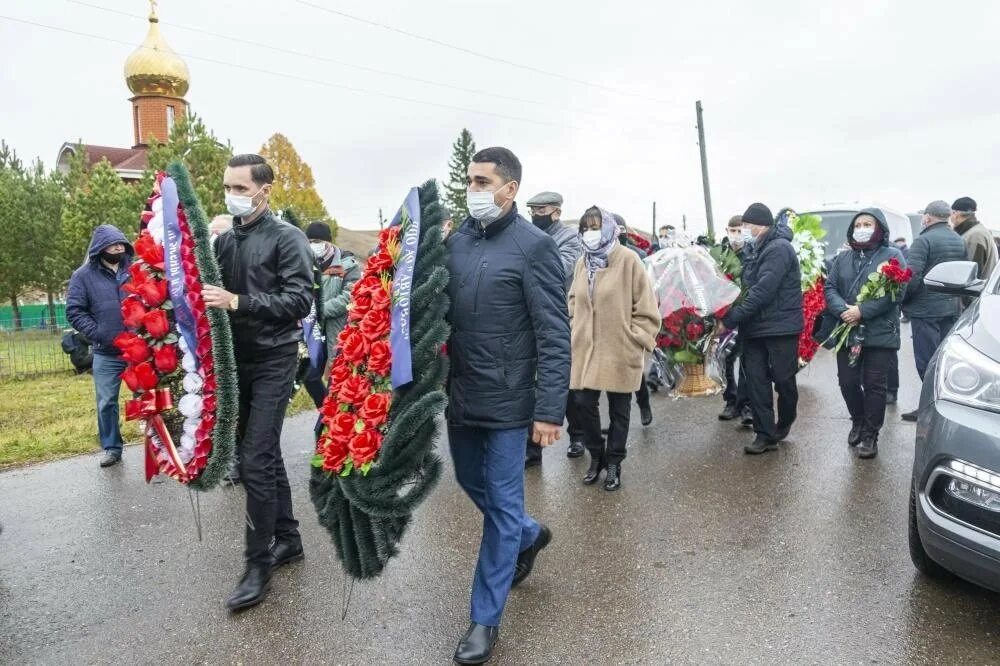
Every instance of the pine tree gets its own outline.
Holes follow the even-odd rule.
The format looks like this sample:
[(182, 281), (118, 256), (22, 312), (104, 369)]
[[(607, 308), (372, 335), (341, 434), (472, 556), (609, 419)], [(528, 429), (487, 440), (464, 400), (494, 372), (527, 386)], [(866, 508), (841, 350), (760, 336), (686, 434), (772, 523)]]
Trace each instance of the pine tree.
[(476, 150), (475, 142), (468, 129), (463, 129), (458, 138), (453, 144), (453, 153), (448, 165), (449, 171), (448, 182), (445, 187), (446, 191), (445, 200), (457, 222), (463, 219), (469, 215), (466, 198), (468, 169)]
[(313, 174), (308, 164), (304, 162), (288, 138), (277, 132), (261, 147), (260, 154), (267, 159), (276, 174), (270, 198), (271, 207), (276, 210), (294, 209), (296, 218), (304, 223), (320, 221), (329, 223), (336, 240), (337, 222), (331, 218), (321, 198), (316, 189)]
[(229, 142), (221, 142), (197, 114), (191, 113), (178, 121), (172, 129), (166, 143), (159, 143), (154, 138), (150, 140), (148, 156), (149, 170), (140, 189), (145, 194), (152, 190), (152, 177), (155, 172), (165, 170), (169, 164), (175, 161), (182, 161), (189, 171), (192, 185), (197, 196), (209, 218), (226, 212), (224, 193), (222, 182), (225, 169), (234, 152)]
[(14, 319), (15, 330), (20, 330), (22, 326), (21, 316), (18, 299), (36, 274), (35, 262), (37, 258), (32, 251), (33, 229), (26, 174), (22, 163), (13, 150), (4, 143), (0, 143), (0, 239), (0, 295), (11, 302)]
[(58, 248), (62, 234), (62, 209), (65, 202), (65, 197), (58, 172), (46, 173), (42, 164), (39, 160), (34, 164), (27, 180), (29, 206), (32, 213), (32, 222), (35, 229), (35, 238), (32, 250), (37, 260), (35, 273), (32, 282), (46, 292), (50, 329), (57, 327), (55, 301), (56, 294), (62, 291), (75, 266), (69, 266), (60, 260)]

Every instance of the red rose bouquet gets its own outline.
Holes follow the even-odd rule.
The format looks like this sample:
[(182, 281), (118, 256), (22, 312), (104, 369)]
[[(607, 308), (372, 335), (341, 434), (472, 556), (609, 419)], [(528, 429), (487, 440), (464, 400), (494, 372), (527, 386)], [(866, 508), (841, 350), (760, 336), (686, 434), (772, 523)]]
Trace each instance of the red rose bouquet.
[[(913, 274), (910, 268), (903, 269), (897, 257), (893, 257), (879, 266), (876, 271), (870, 274), (867, 281), (862, 286), (856, 300), (856, 305), (860, 305), (865, 302), (888, 297), (893, 301), (897, 301), (903, 288), (911, 279)], [(833, 351), (837, 352), (850, 343), (852, 334), (859, 325), (842, 322), (832, 332), (829, 339), (837, 341)], [(861, 352), (860, 345), (852, 345), (851, 365), (855, 364)]]

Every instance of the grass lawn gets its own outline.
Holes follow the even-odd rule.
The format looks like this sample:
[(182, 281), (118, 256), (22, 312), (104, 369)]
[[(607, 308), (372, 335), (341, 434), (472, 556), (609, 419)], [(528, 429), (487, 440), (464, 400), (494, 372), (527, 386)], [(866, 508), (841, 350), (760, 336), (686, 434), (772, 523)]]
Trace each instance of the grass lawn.
[(3, 380), (49, 372), (72, 371), (73, 367), (68, 356), (61, 350), (61, 331), (24, 330), (20, 332), (4, 331), (0, 333), (0, 376)]
[[(98, 451), (100, 447), (97, 439), (95, 398), (92, 379), (89, 374), (57, 373), (22, 379), (0, 379), (0, 469)], [(305, 390), (299, 390), (289, 407), (289, 415), (314, 407)], [(139, 443), (138, 422), (125, 422), (123, 426), (123, 436), (129, 444)], [(122, 391), (122, 414), (127, 393), (127, 388)]]

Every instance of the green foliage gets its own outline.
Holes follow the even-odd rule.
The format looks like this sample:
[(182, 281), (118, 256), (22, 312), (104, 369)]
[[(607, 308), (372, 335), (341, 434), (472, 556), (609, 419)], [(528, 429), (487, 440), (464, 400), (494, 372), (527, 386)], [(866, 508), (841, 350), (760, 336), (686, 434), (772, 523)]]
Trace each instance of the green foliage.
[(738, 255), (727, 245), (715, 245), (708, 249), (710, 254), (723, 273), (728, 276), (732, 276), (733, 282), (742, 288), (742, 263)]
[(149, 168), (143, 193), (150, 191), (152, 187), (152, 176), (157, 171), (165, 171), (171, 162), (182, 161), (188, 171), (194, 192), (209, 220), (216, 215), (227, 213), (222, 182), (225, 169), (233, 153), (231, 145), (220, 141), (197, 114), (191, 113), (174, 124), (166, 143), (160, 143), (154, 139), (150, 140), (148, 156)]
[(276, 133), (260, 148), (260, 155), (266, 158), (274, 171), (275, 177), (270, 196), (271, 208), (281, 210), (294, 209), (299, 217), (308, 222), (321, 221), (329, 223), (336, 238), (337, 223), (329, 214), (315, 187), (315, 181), (310, 167), (300, 156), (289, 139), (280, 133)]
[(329, 532), (345, 571), (354, 578), (365, 579), (378, 576), (393, 556), (415, 509), (434, 487), (441, 475), (441, 462), (432, 449), (438, 434), (438, 417), (443, 411), (447, 400), (442, 387), (449, 367), (447, 360), (439, 351), (451, 332), (444, 318), (449, 306), (446, 290), (449, 276), (446, 266), (447, 253), (442, 238), (443, 211), (438, 201), (438, 190), (432, 180), (418, 190), (422, 212), (418, 260), (415, 266), (411, 303), (411, 339), (415, 342), (412, 355), (414, 382), (396, 391), (389, 414), (390, 422), (377, 462), (361, 474), (331, 475), (313, 465), (310, 486), (310, 494), (320, 522)]
[(826, 231), (822, 225), (822, 217), (814, 214), (809, 214), (800, 216), (793, 216), (789, 225), (794, 235), (804, 232), (809, 232), (817, 240), (822, 240), (826, 235)]
[[(207, 308), (206, 313), (211, 328), (217, 390), (216, 422), (213, 432), (213, 447), (207, 464), (200, 477), (190, 484), (195, 489), (204, 491), (214, 488), (226, 475), (235, 451), (238, 410), (238, 383), (231, 331), (228, 313), (216, 308)], [(222, 275), (211, 244), (207, 217), (197, 197), (187, 170), (181, 161), (168, 165), (167, 172), (175, 181), (179, 200), (185, 212), (192, 235), (195, 241), (195, 257), (203, 284), (222, 286)]]
[(458, 138), (453, 144), (453, 153), (448, 165), (449, 171), (448, 182), (445, 188), (445, 200), (455, 218), (456, 223), (467, 217), (469, 213), (466, 198), (468, 169), (476, 150), (476, 144), (471, 134), (467, 129), (463, 129)]
[(17, 319), (17, 298), (37, 274), (36, 266), (38, 259), (30, 250), (35, 234), (31, 214), (27, 178), (21, 162), (5, 143), (0, 145), (0, 195), (0, 250), (0, 295), (11, 301)]

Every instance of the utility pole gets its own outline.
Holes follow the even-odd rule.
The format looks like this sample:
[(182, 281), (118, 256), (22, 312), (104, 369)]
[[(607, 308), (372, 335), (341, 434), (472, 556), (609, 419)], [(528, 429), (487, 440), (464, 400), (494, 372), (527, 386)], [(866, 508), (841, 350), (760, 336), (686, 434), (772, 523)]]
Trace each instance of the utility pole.
[(380, 230), (384, 228), (384, 220), (382, 208), (380, 207), (378, 211), (379, 221)]
[(707, 233), (710, 238), (714, 238), (714, 228), (707, 162), (705, 138), (702, 103), (698, 99), (696, 106), (698, 136), (700, 151), (703, 188), (705, 203), (707, 226)]
[(654, 201), (652, 205), (652, 239), (655, 241), (657, 238), (656, 213), (656, 202)]
[(687, 229), (686, 218), (686, 214), (682, 214), (682, 230), (686, 233)]

